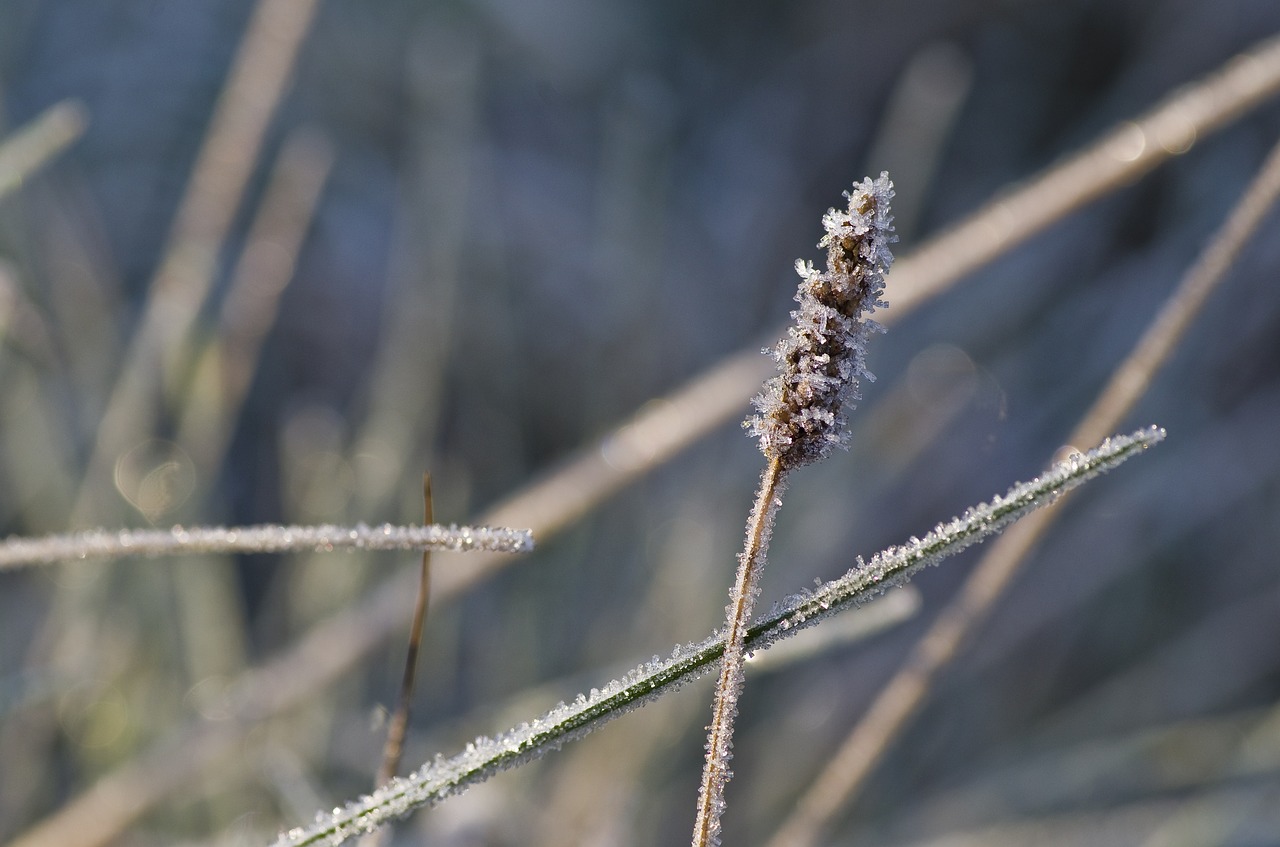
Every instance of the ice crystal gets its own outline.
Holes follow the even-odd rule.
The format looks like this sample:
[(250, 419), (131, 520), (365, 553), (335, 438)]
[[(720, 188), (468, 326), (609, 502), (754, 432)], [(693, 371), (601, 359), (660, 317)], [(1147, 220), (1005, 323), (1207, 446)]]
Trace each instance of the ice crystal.
[[(437, 757), (406, 778), (397, 778), (374, 792), (328, 814), (320, 813), (312, 826), (296, 828), (281, 834), (272, 847), (303, 847), (307, 845), (337, 845), (423, 807), (430, 806), (502, 771), (530, 761), (716, 669), (725, 652), (724, 633), (718, 633), (699, 643), (676, 647), (667, 660), (656, 657), (568, 705), (560, 703), (548, 713), (493, 738), (478, 737), (452, 758)], [(905, 583), (920, 568), (937, 563), (1003, 529), (1013, 521), (1164, 439), (1164, 430), (1152, 426), (1128, 436), (1111, 437), (1089, 453), (1074, 454), (1030, 482), (1016, 484), (1006, 493), (976, 507), (901, 546), (888, 548), (865, 562), (859, 557), (850, 572), (830, 582), (791, 595), (747, 631), (745, 646), (757, 652), (841, 610), (867, 602), (891, 587)]]
[(1125, 436), (1112, 436), (1087, 453), (1074, 452), (1031, 481), (1014, 484), (1004, 495), (997, 495), (945, 523), (940, 523), (921, 538), (912, 536), (906, 544), (886, 548), (866, 562), (859, 556), (854, 567), (841, 577), (774, 607), (770, 615), (750, 630), (747, 642), (753, 650), (761, 649), (812, 624), (832, 613), (867, 602), (890, 588), (904, 584), (921, 568), (936, 564), (985, 539), (1037, 508), (1049, 505), (1065, 493), (1164, 439), (1165, 430), (1152, 426)]
[(101, 530), (36, 538), (9, 538), (0, 543), (0, 570), (27, 565), (46, 564), (77, 559), (217, 553), (267, 553), (297, 551), (330, 552), (340, 550), (436, 550), (517, 553), (530, 551), (534, 545), (530, 530), (435, 525), (421, 526), (398, 526), (387, 524), (375, 527), (359, 524), (349, 527), (330, 525), (306, 526), (261, 525), (229, 528), (175, 526), (167, 530)]
[(868, 178), (846, 193), (847, 210), (830, 209), (823, 218), (825, 233), (818, 246), (827, 249), (827, 270), (820, 272), (809, 262), (797, 261), (796, 267), (801, 279), (795, 299), (800, 305), (792, 314), (795, 323), (773, 351), (781, 373), (768, 381), (754, 401), (757, 413), (744, 424), (759, 441), (761, 451), (769, 458), (781, 458), (789, 469), (816, 461), (846, 439), (844, 407), (858, 398), (859, 379), (874, 380), (865, 365), (865, 344), (869, 334), (883, 329), (867, 316), (883, 303), (884, 274), (894, 260), (888, 246), (895, 241), (889, 204), (894, 194), (892, 183), (885, 172), (874, 181)]

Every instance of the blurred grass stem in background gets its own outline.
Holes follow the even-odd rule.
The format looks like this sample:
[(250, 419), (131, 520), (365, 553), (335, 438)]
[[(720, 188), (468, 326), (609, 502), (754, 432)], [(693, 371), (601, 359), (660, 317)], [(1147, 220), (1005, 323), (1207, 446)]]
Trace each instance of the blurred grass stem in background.
[(22, 128), (0, 139), (0, 198), (21, 187), (24, 180), (48, 162), (54, 159), (83, 134), (87, 125), (87, 115), (83, 106), (75, 101), (68, 100), (55, 104)]
[(149, 433), (158, 404), (157, 392), (175, 392), (174, 379), (191, 329), (210, 291), (222, 248), (252, 172), (258, 162), (265, 132), (286, 90), (298, 52), (315, 14), (316, 0), (259, 0), (233, 63), (174, 221), (162, 259), (151, 283), (143, 313), (133, 333), (117, 381), (106, 404), (70, 523), (92, 523), (103, 500), (110, 468), (129, 440)]
[(249, 232), (244, 249), (232, 272), (229, 288), (220, 311), (216, 336), (199, 352), (191, 391), (183, 405), (176, 441), (191, 457), (199, 479), (209, 486), (225, 458), (234, 427), (250, 389), (266, 337), (275, 322), (282, 294), (295, 273), (298, 255), (311, 224), (321, 192), (331, 170), (335, 154), (328, 142), (312, 130), (295, 130), (284, 143)]

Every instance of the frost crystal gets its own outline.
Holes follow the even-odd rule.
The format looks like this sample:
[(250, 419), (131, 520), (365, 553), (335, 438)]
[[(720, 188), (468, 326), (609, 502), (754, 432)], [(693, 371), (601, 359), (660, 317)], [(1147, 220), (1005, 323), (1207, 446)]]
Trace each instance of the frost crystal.
[[(668, 659), (655, 658), (587, 695), (581, 694), (570, 704), (561, 703), (543, 716), (492, 738), (478, 737), (453, 758), (436, 757), (408, 777), (395, 779), (374, 792), (330, 813), (319, 813), (313, 826), (282, 832), (272, 847), (303, 847), (307, 845), (337, 845), (422, 807), (431, 806), (503, 771), (534, 759), (713, 670), (725, 656), (725, 635), (722, 631), (696, 644), (677, 647)], [(1074, 455), (1030, 482), (1017, 484), (1004, 495), (968, 510), (965, 514), (900, 547), (891, 547), (866, 561), (857, 557), (855, 567), (837, 580), (791, 595), (745, 633), (745, 649), (757, 652), (841, 610), (864, 603), (893, 586), (904, 583), (916, 572), (996, 533), (1011, 522), (1164, 439), (1164, 430), (1153, 427), (1129, 435), (1110, 438), (1092, 452)]]
[(906, 583), (919, 569), (936, 564), (997, 533), (1029, 512), (1050, 504), (1069, 491), (1166, 438), (1164, 429), (1152, 426), (1125, 436), (1112, 436), (1088, 453), (1073, 453), (1030, 482), (1017, 483), (1004, 494), (966, 510), (964, 514), (934, 528), (921, 538), (912, 536), (905, 545), (888, 547), (865, 562), (858, 556), (855, 566), (842, 576), (806, 594), (793, 597), (774, 608), (770, 615), (751, 628), (747, 638), (750, 649), (758, 650), (811, 625), (833, 613), (869, 601), (889, 589)]
[(328, 525), (310, 526), (261, 525), (231, 528), (175, 526), (168, 530), (102, 530), (37, 538), (9, 538), (0, 543), (0, 570), (35, 564), (47, 564), (76, 559), (216, 553), (261, 553), (299, 551), (332, 552), (338, 550), (436, 550), (517, 553), (530, 551), (534, 544), (529, 530), (459, 527), (451, 525), (401, 526), (386, 524), (376, 527), (359, 524), (353, 527)]
[(789, 469), (817, 461), (846, 439), (844, 406), (858, 399), (859, 379), (875, 379), (865, 366), (865, 345), (868, 335), (884, 328), (867, 317), (876, 307), (883, 307), (884, 274), (894, 260), (888, 246), (895, 241), (889, 204), (894, 194), (892, 183), (885, 172), (876, 180), (866, 179), (847, 192), (848, 210), (829, 209), (822, 221), (826, 232), (818, 246), (827, 248), (827, 269), (820, 273), (810, 262), (797, 261), (796, 267), (801, 279), (795, 299), (800, 305), (792, 314), (795, 324), (772, 352), (781, 373), (768, 381), (753, 402), (758, 413), (744, 422), (767, 458), (780, 458)]

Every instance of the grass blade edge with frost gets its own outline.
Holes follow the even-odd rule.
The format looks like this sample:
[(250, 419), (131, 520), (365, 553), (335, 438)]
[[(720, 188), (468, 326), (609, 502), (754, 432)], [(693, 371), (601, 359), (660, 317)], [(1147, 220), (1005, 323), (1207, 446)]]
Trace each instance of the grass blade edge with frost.
[(527, 553), (534, 548), (531, 530), (431, 524), (422, 526), (368, 525), (361, 523), (353, 526), (321, 525), (259, 525), (232, 527), (193, 527), (175, 526), (167, 530), (99, 530), (34, 538), (12, 537), (0, 541), (0, 572), (24, 566), (56, 564), (65, 561), (105, 558), (175, 556), (215, 553), (255, 553), (415, 550), (437, 550), (459, 552)]
[[(725, 649), (721, 633), (699, 643), (677, 648), (668, 660), (654, 659), (609, 684), (494, 738), (479, 738), (450, 759), (439, 756), (408, 777), (394, 780), (375, 792), (330, 813), (318, 813), (315, 823), (283, 833), (272, 847), (299, 847), (319, 844), (336, 845), (425, 806), (436, 803), (502, 771), (531, 760), (713, 670)], [(936, 563), (992, 535), (1029, 512), (1052, 502), (1063, 494), (1164, 439), (1165, 430), (1151, 426), (1127, 436), (1111, 437), (1089, 453), (1074, 453), (1032, 481), (1015, 485), (1009, 491), (901, 546), (888, 548), (865, 562), (860, 559), (850, 572), (815, 589), (788, 597), (747, 631), (746, 648), (754, 652), (838, 612), (866, 601), (906, 581), (919, 569)]]

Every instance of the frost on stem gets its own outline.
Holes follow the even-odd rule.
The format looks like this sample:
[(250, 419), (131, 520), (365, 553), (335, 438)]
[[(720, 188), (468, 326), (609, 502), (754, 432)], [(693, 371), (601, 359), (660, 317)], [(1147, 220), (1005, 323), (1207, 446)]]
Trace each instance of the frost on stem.
[[(406, 778), (396, 778), (369, 795), (328, 812), (317, 813), (314, 823), (282, 833), (272, 847), (335, 846), (420, 808), (433, 805), (499, 773), (535, 759), (715, 669), (726, 653), (726, 635), (721, 631), (696, 644), (675, 647), (669, 659), (654, 658), (625, 675), (493, 738), (479, 737), (453, 757), (437, 756)], [(922, 536), (877, 554), (867, 561), (858, 556), (856, 566), (839, 578), (813, 589), (790, 595), (744, 634), (745, 648), (756, 652), (842, 611), (873, 599), (889, 587), (904, 584), (918, 569), (935, 564), (1003, 529), (1011, 522), (1163, 440), (1164, 430), (1151, 426), (1130, 435), (1112, 437), (1090, 452), (1072, 455), (1030, 482), (1016, 484), (1004, 495), (978, 505)]]
[(847, 211), (828, 210), (822, 221), (826, 232), (818, 245), (827, 248), (827, 270), (820, 273), (807, 262), (796, 263), (802, 280), (795, 298), (800, 307), (791, 313), (796, 323), (773, 352), (781, 373), (767, 382), (754, 403), (759, 414), (745, 421), (768, 460), (748, 526), (745, 545), (726, 612), (725, 651), (713, 705), (692, 841), (693, 847), (715, 847), (719, 842), (725, 787), (731, 776), (732, 740), (738, 700), (743, 686), (744, 639), (751, 616), (785, 477), (789, 471), (824, 457), (833, 445), (844, 441), (844, 405), (857, 398), (858, 378), (872, 378), (864, 363), (866, 335), (880, 327), (865, 316), (880, 303), (884, 273), (893, 260), (887, 245), (894, 239), (889, 204), (894, 192), (886, 172), (876, 180), (865, 179), (846, 194)]
[(846, 194), (848, 210), (830, 209), (822, 220), (826, 232), (817, 246), (827, 248), (827, 269), (819, 273), (810, 262), (797, 261), (796, 267), (801, 279), (795, 299), (800, 305), (792, 314), (795, 324), (772, 352), (780, 371), (753, 401), (758, 413), (744, 422), (767, 458), (780, 458), (787, 469), (817, 461), (846, 439), (844, 407), (859, 398), (859, 379), (875, 379), (866, 368), (864, 353), (867, 336), (883, 328), (867, 316), (877, 307), (883, 307), (884, 275), (894, 259), (888, 246), (895, 241), (889, 204), (895, 192), (886, 172), (875, 180), (865, 179)]
[(523, 553), (533, 549), (533, 539), (530, 530), (501, 528), (432, 525), (424, 526), (366, 525), (362, 523), (351, 527), (330, 525), (304, 526), (263, 525), (236, 527), (193, 527), (175, 526), (167, 530), (100, 530), (35, 538), (7, 538), (0, 542), (0, 570), (27, 565), (53, 564), (61, 561), (134, 556), (186, 555), (210, 553), (267, 553), (301, 551), (330, 552), (341, 550), (445, 550), (457, 552), (481, 551), (503, 553)]

